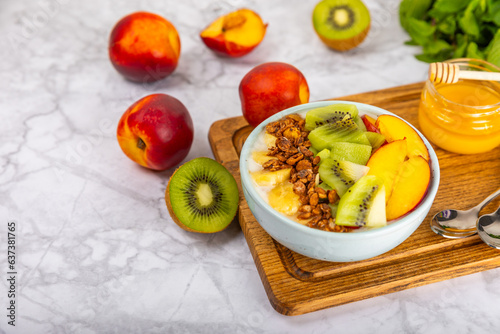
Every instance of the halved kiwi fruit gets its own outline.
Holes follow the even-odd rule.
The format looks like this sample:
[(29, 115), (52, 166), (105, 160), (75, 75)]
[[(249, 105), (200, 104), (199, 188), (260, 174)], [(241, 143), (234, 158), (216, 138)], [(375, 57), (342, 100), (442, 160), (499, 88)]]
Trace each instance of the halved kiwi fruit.
[(317, 4), (313, 12), (313, 25), (316, 32), (322, 41), (329, 47), (339, 51), (345, 51), (354, 48), (362, 42), (368, 34), (370, 27), (370, 15), (368, 10), (361, 0), (323, 0)]
[(223, 230), (231, 223), (237, 212), (239, 200), (239, 192), (235, 179), (227, 169), (215, 160), (208, 158), (196, 158), (184, 164), (176, 170), (170, 179), (166, 190), (165, 199), (167, 207), (172, 218), (180, 227), (188, 231), (202, 233), (211, 233)]

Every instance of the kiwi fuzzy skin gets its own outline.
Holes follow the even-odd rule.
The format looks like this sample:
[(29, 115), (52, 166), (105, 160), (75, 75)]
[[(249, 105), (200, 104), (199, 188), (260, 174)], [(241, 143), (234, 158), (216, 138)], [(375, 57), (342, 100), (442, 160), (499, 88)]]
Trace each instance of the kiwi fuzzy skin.
[(371, 22), (361, 33), (357, 35), (347, 39), (330, 39), (323, 36), (316, 32), (324, 44), (333, 49), (339, 51), (347, 51), (354, 48), (360, 44), (366, 37), (370, 29)]
[[(170, 178), (170, 179), (166, 188), (165, 196), (165, 200), (167, 208), (171, 217), (176, 224), (180, 227), (186, 231), (204, 234), (208, 234), (215, 233), (222, 231), (228, 227), (231, 223), (226, 225), (226, 226), (221, 229), (217, 231), (209, 232), (196, 230), (192, 229), (181, 222), (175, 214), (172, 207), (170, 199), (170, 182), (175, 174), (182, 166), (181, 164), (174, 172)], [(237, 209), (235, 216), (237, 215), (238, 211)]]

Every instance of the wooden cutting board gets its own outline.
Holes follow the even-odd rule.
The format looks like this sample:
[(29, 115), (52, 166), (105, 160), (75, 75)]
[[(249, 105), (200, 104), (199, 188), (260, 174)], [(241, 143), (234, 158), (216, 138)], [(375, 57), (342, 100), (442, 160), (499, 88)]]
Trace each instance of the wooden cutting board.
[[(476, 236), (465, 239), (454, 240), (441, 237), (432, 232), (429, 226), (430, 218), (437, 212), (445, 208), (467, 209), (476, 205), (500, 186), (500, 146), (490, 152), (477, 155), (461, 155), (450, 153), (435, 147), (441, 170), (441, 180), (438, 192), (429, 214), (417, 230), (404, 242), (393, 250), (372, 259), (348, 263), (327, 262), (309, 258), (296, 253), (274, 241), (260, 226), (251, 213), (242, 193), (239, 171), (239, 152), (251, 129), (242, 116), (217, 121), (210, 127), (209, 140), (216, 159), (227, 167), (238, 182), (241, 199), (238, 218), (270, 302), (277, 312), (287, 315), (297, 315), (394, 292), (494, 268), (500, 267), (500, 251), (487, 246)], [(422, 82), (398, 87), (344, 97), (336, 99), (366, 103), (386, 109), (404, 118), (418, 128), (417, 114)], [(489, 213), (494, 211), (500, 202), (496, 199), (481, 212)]]

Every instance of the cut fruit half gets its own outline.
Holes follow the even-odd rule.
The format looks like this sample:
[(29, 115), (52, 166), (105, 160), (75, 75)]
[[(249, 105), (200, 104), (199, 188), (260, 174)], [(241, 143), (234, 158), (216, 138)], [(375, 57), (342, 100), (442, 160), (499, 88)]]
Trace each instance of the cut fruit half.
[(221, 231), (229, 225), (235, 216), (238, 208), (239, 198), (239, 192), (235, 179), (224, 166), (214, 160), (207, 158), (197, 158), (186, 163), (177, 169), (171, 177), (166, 190), (165, 199), (168, 210), (173, 220), (183, 229), (191, 232), (210, 233)]
[(354, 48), (364, 40), (368, 33), (370, 28), (370, 14), (367, 8), (361, 0), (323, 0), (316, 5), (313, 12), (313, 25), (316, 32), (322, 41), (329, 47), (338, 51), (345, 51)]
[(209, 48), (220, 55), (235, 57), (240, 57), (245, 55), (252, 51), (256, 46), (260, 44), (263, 39), (266, 32), (267, 24), (265, 24), (257, 13), (248, 9), (239, 9), (226, 15), (219, 17), (200, 33), (200, 37)]

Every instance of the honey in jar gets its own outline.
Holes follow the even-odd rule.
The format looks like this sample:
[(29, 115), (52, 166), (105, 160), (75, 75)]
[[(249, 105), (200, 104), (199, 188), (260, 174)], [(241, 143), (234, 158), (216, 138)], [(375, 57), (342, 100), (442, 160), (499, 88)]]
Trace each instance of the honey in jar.
[[(423, 133), (431, 142), (447, 151), (464, 154), (472, 154), (490, 151), (500, 144), (500, 83), (495, 81), (461, 80), (452, 84), (435, 84), (428, 80), (425, 84), (421, 98), (419, 110), (419, 124)], [(448, 62), (460, 65), (460, 70), (489, 71), (500, 71), (497, 67), (482, 60), (470, 59), (456, 59)]]

